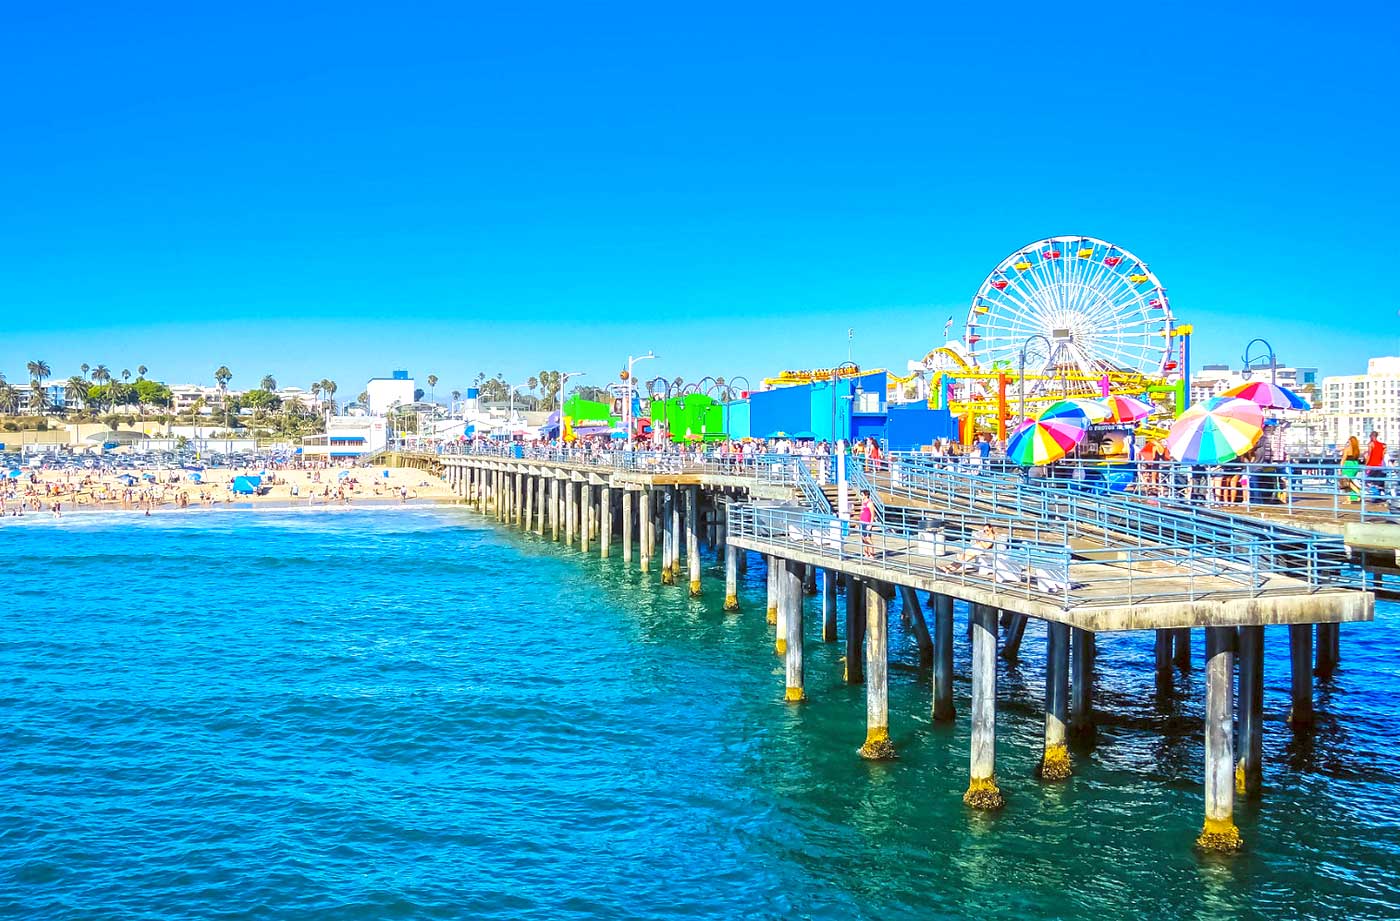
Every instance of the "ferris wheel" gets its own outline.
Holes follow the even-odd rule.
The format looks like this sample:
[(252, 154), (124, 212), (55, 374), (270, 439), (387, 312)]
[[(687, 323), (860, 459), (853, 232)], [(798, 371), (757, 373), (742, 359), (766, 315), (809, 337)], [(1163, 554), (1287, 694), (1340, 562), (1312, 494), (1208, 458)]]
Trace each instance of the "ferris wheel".
[(1171, 338), (1174, 322), (1164, 286), (1141, 259), (1121, 246), (1089, 236), (1058, 236), (1028, 244), (1005, 258), (984, 280), (972, 302), (967, 319), (965, 340), (970, 358), (982, 371), (1018, 371), (1024, 347), (1026, 374), (1084, 382), (1105, 375), (1122, 374), (1159, 377), (1174, 367)]

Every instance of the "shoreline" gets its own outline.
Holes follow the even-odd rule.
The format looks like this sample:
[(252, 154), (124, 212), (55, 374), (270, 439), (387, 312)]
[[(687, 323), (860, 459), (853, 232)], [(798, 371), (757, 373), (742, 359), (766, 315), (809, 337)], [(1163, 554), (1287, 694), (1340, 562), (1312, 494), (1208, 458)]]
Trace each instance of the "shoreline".
[(95, 507), (87, 505), (71, 510), (65, 509), (58, 518), (49, 511), (28, 511), (23, 515), (6, 515), (0, 519), (0, 530), (11, 524), (38, 520), (46, 522), (61, 522), (68, 519), (94, 519), (106, 517), (168, 517), (172, 515), (211, 514), (236, 512), (337, 511), (350, 511), (368, 509), (383, 511), (396, 508), (415, 509), (464, 505), (460, 500), (446, 497), (421, 497), (405, 500), (394, 498), (368, 497), (349, 501), (288, 502), (284, 498), (252, 502), (245, 499), (231, 502), (220, 501), (213, 505), (192, 505), (183, 508), (169, 503), (149, 509), (144, 508), (112, 506)]

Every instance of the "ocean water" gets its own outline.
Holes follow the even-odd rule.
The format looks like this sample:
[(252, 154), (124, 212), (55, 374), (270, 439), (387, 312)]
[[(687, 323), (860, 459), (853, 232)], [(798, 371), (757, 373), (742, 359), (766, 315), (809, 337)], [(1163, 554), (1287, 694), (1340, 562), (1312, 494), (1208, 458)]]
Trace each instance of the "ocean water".
[(1232, 859), (1200, 856), (1191, 847), (1201, 822), (1201, 643), (1171, 702), (1155, 697), (1149, 637), (1101, 637), (1097, 742), (1075, 753), (1075, 778), (1053, 787), (1033, 779), (1041, 729), (1043, 629), (1032, 623), (1019, 666), (1001, 665), (998, 770), (1008, 808), (993, 817), (966, 811), (968, 652), (959, 609), (956, 725), (930, 724), (928, 679), (892, 605), (891, 729), (900, 760), (869, 765), (854, 753), (864, 736), (863, 690), (842, 685), (839, 645), (818, 642), (817, 598), (808, 603), (807, 704), (784, 705), (782, 668), (763, 617), (763, 567), (749, 567), (738, 614), (724, 614), (719, 567), (706, 559), (706, 596), (698, 601), (632, 569), (487, 523), (468, 511), (448, 508), (217, 512), (0, 521), (0, 917), (29, 919), (744, 918), (1400, 918), (1400, 614), (1384, 603), (1374, 624), (1342, 628), (1342, 668), (1319, 688), (1317, 732), (1297, 738), (1287, 727), (1286, 635), (1268, 631), (1265, 798), (1236, 809), (1248, 850)]

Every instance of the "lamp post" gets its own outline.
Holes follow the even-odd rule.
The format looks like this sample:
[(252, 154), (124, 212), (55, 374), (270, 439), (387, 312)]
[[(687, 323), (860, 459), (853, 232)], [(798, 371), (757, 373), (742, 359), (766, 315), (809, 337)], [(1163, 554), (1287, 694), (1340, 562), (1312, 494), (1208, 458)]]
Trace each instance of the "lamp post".
[(652, 359), (658, 357), (649, 349), (646, 354), (638, 356), (629, 356), (628, 360), (626, 382), (627, 389), (624, 400), (625, 449), (629, 451), (633, 450), (633, 431), (632, 398), (634, 383), (633, 367), (636, 362)]
[(566, 387), (568, 380), (572, 378), (585, 375), (586, 371), (577, 371), (573, 372), (561, 372), (559, 394), (559, 441), (561, 449), (564, 444), (564, 406)]
[[(1255, 362), (1267, 357), (1271, 375), (1271, 383), (1277, 384), (1277, 372), (1276, 355), (1273, 348), (1269, 342), (1262, 338), (1256, 338), (1247, 343), (1244, 351), (1242, 375), (1246, 380), (1251, 379)], [(1261, 345), (1267, 350), (1266, 355), (1251, 357), (1251, 349), (1256, 343)]]
[(832, 372), (831, 387), (831, 439), (833, 452), (838, 441), (836, 428), (837, 412), (837, 383), (843, 371), (849, 369), (859, 373), (859, 365), (849, 360), (838, 365)]
[(1026, 410), (1026, 393), (1025, 370), (1028, 346), (1035, 340), (1039, 340), (1046, 345), (1048, 356), (1053, 357), (1054, 348), (1049, 338), (1042, 334), (1033, 334), (1024, 341), (1019, 354), (1020, 423), (1024, 423), (1027, 417)]

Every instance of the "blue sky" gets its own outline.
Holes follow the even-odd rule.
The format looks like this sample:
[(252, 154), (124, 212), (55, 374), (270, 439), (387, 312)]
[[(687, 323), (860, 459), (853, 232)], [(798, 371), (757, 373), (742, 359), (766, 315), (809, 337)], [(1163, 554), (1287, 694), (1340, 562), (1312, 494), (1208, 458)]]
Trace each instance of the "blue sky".
[(247, 4), (219, 9), (198, 3), (141, 8), (12, 3), (0, 19), (0, 197), (0, 370), (19, 380), (28, 359), (45, 358), (62, 377), (85, 361), (118, 369), (146, 363), (157, 378), (208, 382), (221, 362), (247, 387), (269, 370), (286, 384), (332, 376), (348, 394), (393, 367), (440, 375), (439, 393), (486, 371), (519, 380), (542, 368), (587, 369), (591, 380), (612, 379), (629, 352), (658, 351), (647, 372), (759, 376), (844, 360), (849, 326), (858, 362), (898, 367), (942, 342), (945, 319), (963, 316), (984, 275), (1009, 251), (1047, 235), (1078, 232), (1119, 242), (1147, 260), (1167, 286), (1177, 315), (1196, 324), (1196, 361), (1237, 361), (1248, 337), (1270, 337), (1284, 361), (1358, 372), (1368, 355), (1400, 351), (1400, 301), (1388, 293), (1397, 241), (1396, 14), (1389, 6), (1232, 9), (1178, 5), (1159, 13), (1089, 4), (856, 7), (541, 5), (510, 10), (452, 4)]

